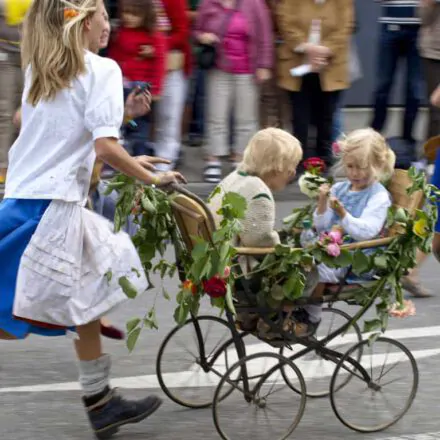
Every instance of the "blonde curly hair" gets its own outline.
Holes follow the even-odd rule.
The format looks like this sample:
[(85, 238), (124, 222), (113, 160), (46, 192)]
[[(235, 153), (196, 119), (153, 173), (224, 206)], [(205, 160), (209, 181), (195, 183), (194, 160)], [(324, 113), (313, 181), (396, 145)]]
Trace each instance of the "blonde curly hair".
[(337, 160), (335, 167), (337, 171), (344, 170), (344, 161), (349, 158), (362, 168), (370, 168), (374, 177), (381, 181), (386, 181), (393, 175), (396, 158), (394, 153), (388, 145), (384, 137), (378, 132), (370, 128), (356, 129), (347, 135), (340, 138), (336, 143), (337, 148), (334, 154)]
[(244, 152), (243, 160), (239, 167), (239, 169), (250, 174), (260, 177), (273, 173), (282, 173), (286, 172), (293, 174), (302, 158), (303, 152), (299, 141), (289, 133), (281, 129), (271, 127), (258, 131), (250, 140)]

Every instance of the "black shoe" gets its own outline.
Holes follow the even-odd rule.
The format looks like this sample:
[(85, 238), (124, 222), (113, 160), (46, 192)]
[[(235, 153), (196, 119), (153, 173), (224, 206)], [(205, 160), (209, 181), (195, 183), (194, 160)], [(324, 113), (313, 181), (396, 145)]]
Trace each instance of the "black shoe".
[(137, 423), (145, 419), (157, 410), (161, 406), (162, 401), (159, 397), (153, 396), (149, 396), (144, 399), (137, 401), (133, 401), (125, 400), (112, 389), (106, 397), (96, 404), (88, 407), (88, 416), (93, 429), (97, 438), (101, 440), (109, 438), (117, 432), (120, 426), (127, 424)]

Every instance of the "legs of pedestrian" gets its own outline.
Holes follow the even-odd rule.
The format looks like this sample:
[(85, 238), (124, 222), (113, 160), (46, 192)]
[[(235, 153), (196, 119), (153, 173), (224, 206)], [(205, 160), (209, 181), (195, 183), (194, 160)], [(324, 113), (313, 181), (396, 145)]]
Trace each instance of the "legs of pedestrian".
[(297, 92), (290, 92), (291, 105), (292, 109), (292, 116), (293, 134), (300, 141), (306, 159), (310, 154), (308, 147), (308, 136), (311, 113), (311, 104), (312, 92), (309, 86), (309, 74), (303, 78), (301, 90)]
[(192, 119), (190, 127), (189, 139), (191, 146), (201, 146), (203, 143), (205, 132), (205, 93), (206, 71), (198, 68), (195, 73), (194, 84), (194, 88), (192, 98)]
[(422, 96), (422, 85), (421, 62), (419, 52), (417, 47), (418, 27), (416, 26), (408, 26), (405, 30), (405, 39), (403, 42), (407, 68), (405, 100), (405, 112), (404, 116), (402, 137), (405, 139), (415, 143), (413, 132), (415, 123), (417, 116), (420, 103)]
[(8, 153), (11, 146), (13, 144), (16, 133), (16, 129), (13, 124), (13, 118), (16, 111), (20, 105), (22, 89), (22, 73), (20, 65), (20, 53), (0, 52), (0, 184), (5, 182), (8, 159)]
[[(426, 81), (428, 96), (430, 97), (437, 87), (440, 81), (440, 60), (437, 60), (424, 58), (423, 60), (425, 77)], [(427, 133), (427, 140), (439, 134), (440, 132), (440, 108), (433, 106), (430, 102), (429, 107), (429, 119)]]
[(326, 92), (322, 91), (319, 82), (316, 86), (316, 95), (314, 101), (314, 117), (316, 122), (317, 134), (316, 148), (318, 156), (324, 160), (328, 166), (332, 161), (331, 145), (333, 141), (333, 124), (339, 92), (340, 91)]
[(391, 25), (383, 24), (381, 27), (381, 32), (379, 42), (379, 50), (377, 58), (377, 82), (375, 94), (374, 111), (373, 119), (371, 124), (372, 128), (378, 131), (382, 131), (385, 125), (387, 116), (387, 110), (390, 92), (392, 87), (398, 60), (400, 51), (399, 40), (400, 42), (400, 28), (395, 30)]
[[(178, 159), (181, 145), (182, 119), (186, 96), (187, 84), (183, 70), (172, 71), (167, 74), (164, 86), (164, 90), (161, 100), (157, 103), (156, 126), (156, 155), (162, 157), (171, 161), (173, 167)], [(170, 168), (168, 165), (158, 164), (157, 168), (161, 170), (166, 170)]]
[(101, 326), (100, 321), (95, 321), (77, 328), (78, 338), (75, 342), (75, 347), (79, 363), (79, 379), (83, 392), (83, 401), (91, 424), (98, 438), (107, 438), (117, 432), (120, 426), (130, 423), (136, 423), (146, 418), (159, 408), (161, 401), (158, 397), (150, 396), (139, 401), (126, 401), (110, 389), (109, 381), (111, 365), (110, 356), (102, 353), (100, 330)]
[(259, 89), (255, 82), (253, 75), (234, 75), (235, 91), (235, 99), (233, 116), (234, 149), (232, 158), (235, 163), (240, 163), (244, 149), (253, 135), (257, 132), (259, 123), (258, 119)]
[(207, 120), (207, 148), (205, 160), (204, 181), (211, 183), (217, 183), (221, 180), (222, 174), (221, 163), (220, 158), (229, 155), (229, 130), (230, 112), (233, 104), (234, 82), (234, 75), (217, 70), (213, 70), (208, 73), (207, 84), (207, 114), (206, 112)]

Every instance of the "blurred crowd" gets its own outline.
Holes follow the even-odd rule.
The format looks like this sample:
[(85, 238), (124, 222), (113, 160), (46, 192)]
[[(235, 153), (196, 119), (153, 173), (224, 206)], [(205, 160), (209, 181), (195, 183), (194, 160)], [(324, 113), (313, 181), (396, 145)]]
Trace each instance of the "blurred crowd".
[[(200, 174), (204, 181), (214, 183), (220, 181), (225, 160), (237, 165), (250, 137), (259, 127), (276, 126), (292, 132), (300, 141), (307, 157), (316, 155), (331, 163), (331, 146), (341, 133), (343, 125), (341, 108), (343, 95), (362, 75), (356, 40), (360, 24), (355, 0), (107, 0), (109, 28), (102, 41), (102, 55), (114, 59), (122, 69), (125, 97), (135, 87), (150, 88), (153, 98), (152, 112), (145, 117), (126, 122), (123, 129), (124, 146), (134, 155), (158, 155), (171, 161), (171, 168), (179, 165), (182, 143), (202, 148), (205, 165)], [(369, 125), (379, 131), (384, 131), (390, 94), (399, 66), (406, 66), (404, 112), (400, 134), (393, 144), (403, 166), (416, 160), (415, 122), (421, 103), (436, 90), (440, 81), (440, 0), (381, 0), (380, 27), (375, 94), (372, 99), (373, 115)], [(5, 181), (8, 151), (17, 133), (12, 120), (21, 103), (22, 77), (20, 62), (20, 25), (31, 0), (0, 0), (0, 182)], [(440, 134), (440, 110), (430, 105), (426, 138)], [(310, 127), (314, 127), (315, 136), (310, 136)], [(361, 23), (370, 27), (374, 23)]]

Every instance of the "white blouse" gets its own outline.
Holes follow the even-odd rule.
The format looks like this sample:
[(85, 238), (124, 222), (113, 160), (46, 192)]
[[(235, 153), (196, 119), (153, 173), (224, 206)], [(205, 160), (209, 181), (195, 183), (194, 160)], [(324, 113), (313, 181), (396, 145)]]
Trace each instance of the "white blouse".
[[(386, 221), (388, 210), (392, 203), (388, 192), (384, 190), (372, 195), (359, 218), (355, 218), (348, 211), (340, 223), (346, 234), (350, 236), (356, 241), (370, 240), (376, 238), (380, 233)], [(334, 211), (329, 207), (322, 215), (318, 215), (316, 210), (313, 217), (314, 225), (318, 233), (329, 231), (333, 225), (331, 224), (334, 217)]]
[(121, 69), (113, 60), (103, 58), (90, 52), (85, 53), (86, 72), (73, 82), (71, 87), (61, 91), (52, 101), (41, 101), (34, 107), (27, 102), (27, 97), (31, 83), (32, 72), (29, 68), (25, 75), (25, 83), (22, 102), (22, 126), (20, 134), (9, 153), (9, 165), (4, 198), (37, 199), (46, 199), (85, 203), (89, 187), (95, 157), (94, 140), (105, 137), (119, 138), (119, 132), (123, 117), (124, 107)]
[(125, 232), (113, 233), (113, 224), (84, 207), (87, 197), (95, 157), (94, 140), (105, 137), (118, 138), (123, 116), (123, 87), (121, 71), (115, 62), (87, 52), (86, 57), (87, 72), (74, 81), (71, 88), (63, 90), (51, 102), (40, 102), (34, 108), (26, 103), (31, 73), (27, 72), (23, 103), (23, 124), (22, 131), (10, 154), (11, 162), (7, 178), (6, 197), (33, 199), (48, 199), (52, 200), (23, 254), (19, 265), (13, 315), (35, 321), (64, 326), (84, 325), (98, 319), (128, 298), (119, 285), (124, 276), (140, 295), (149, 287), (139, 257), (129, 236)]

